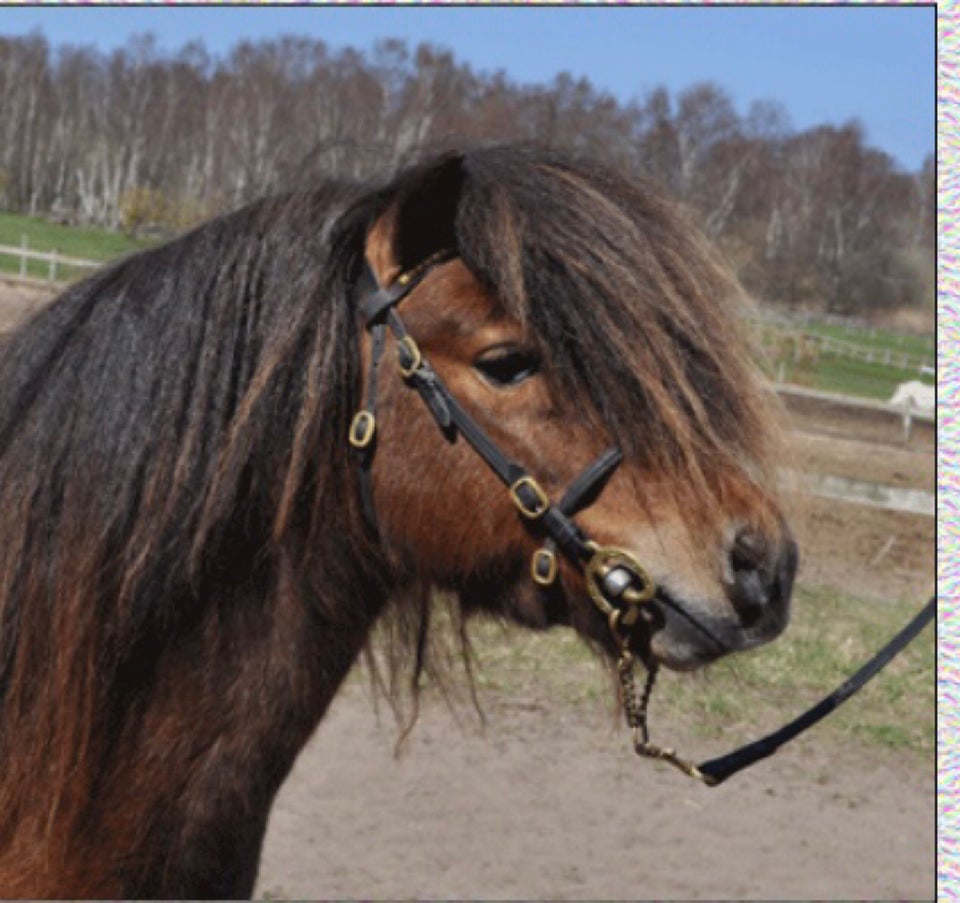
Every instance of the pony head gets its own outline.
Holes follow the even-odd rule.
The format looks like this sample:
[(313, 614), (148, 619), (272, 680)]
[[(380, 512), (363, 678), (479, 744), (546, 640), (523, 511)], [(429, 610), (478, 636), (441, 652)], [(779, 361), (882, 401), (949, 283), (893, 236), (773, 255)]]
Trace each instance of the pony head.
[[(797, 553), (773, 489), (771, 453), (776, 441), (769, 400), (753, 366), (737, 320), (738, 290), (734, 279), (676, 210), (650, 190), (595, 167), (512, 147), (452, 155), (404, 174), (389, 190), (366, 235), (365, 257), (380, 286), (390, 286), (440, 256), (398, 306), (405, 327), (452, 395), (507, 457), (524, 465), (548, 497), (556, 500), (586, 466), (611, 444), (621, 449), (623, 462), (577, 522), (600, 545), (621, 548), (638, 560), (657, 588), (633, 640), (641, 653), (675, 668), (689, 668), (773, 638), (786, 626)], [(384, 551), (395, 568), (460, 594), (466, 610), (493, 610), (531, 627), (567, 623), (591, 639), (610, 642), (605, 617), (591, 601), (578, 563), (564, 559), (548, 586), (531, 579), (530, 560), (544, 540), (535, 522), (521, 516), (503, 486), (468, 441), (438, 429), (428, 407), (391, 366), (374, 371), (379, 410), (371, 492)], [(373, 341), (368, 334), (362, 344), (363, 370), (369, 372)]]

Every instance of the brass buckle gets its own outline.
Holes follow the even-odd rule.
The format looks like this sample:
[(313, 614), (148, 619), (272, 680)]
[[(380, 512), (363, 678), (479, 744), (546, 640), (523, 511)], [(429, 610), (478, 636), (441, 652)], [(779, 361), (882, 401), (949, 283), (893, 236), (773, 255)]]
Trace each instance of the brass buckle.
[[(529, 519), (535, 520), (544, 515), (550, 506), (549, 498), (536, 481), (531, 476), (523, 476), (509, 487), (509, 493), (515, 504), (523, 515)], [(536, 497), (536, 504), (530, 507), (526, 505), (519, 493), (523, 487), (529, 488)]]
[(348, 435), (349, 444), (354, 448), (361, 449), (368, 447), (373, 440), (376, 428), (376, 420), (374, 414), (370, 411), (365, 409), (357, 412), (351, 423)]
[[(415, 340), (408, 335), (398, 340), (397, 350), (398, 360), (398, 365), (401, 373), (404, 378), (410, 378), (422, 364), (422, 356), (419, 348)], [(404, 351), (408, 355), (409, 359), (408, 365), (404, 366)]]
[[(541, 548), (536, 551), (532, 559), (531, 568), (531, 574), (534, 582), (542, 586), (550, 586), (554, 581), (556, 577), (558, 568), (557, 558), (554, 552), (546, 548)], [(539, 562), (545, 562), (545, 570), (542, 574), (538, 566)]]
[(584, 567), (584, 575), (588, 591), (595, 604), (608, 618), (619, 610), (606, 597), (603, 592), (603, 580), (615, 567), (623, 567), (642, 583), (639, 589), (632, 586), (624, 590), (621, 599), (630, 606), (624, 610), (620, 620), (627, 626), (635, 622), (640, 605), (650, 600), (655, 594), (656, 586), (653, 580), (634, 555), (622, 549), (614, 547), (602, 547), (594, 542), (589, 542), (588, 546), (593, 554)]

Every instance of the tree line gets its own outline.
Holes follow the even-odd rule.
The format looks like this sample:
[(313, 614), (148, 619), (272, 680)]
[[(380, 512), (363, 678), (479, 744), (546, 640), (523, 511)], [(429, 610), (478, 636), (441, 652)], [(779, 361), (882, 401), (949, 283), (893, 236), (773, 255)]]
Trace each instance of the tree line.
[(52, 48), (42, 36), (0, 38), (0, 210), (131, 231), (175, 231), (249, 200), (323, 177), (365, 178), (398, 166), (425, 147), (460, 142), (523, 140), (589, 154), (656, 184), (683, 203), (733, 263), (745, 285), (762, 300), (846, 314), (933, 304), (936, 206), (933, 157), (916, 173), (903, 172), (886, 153), (869, 146), (857, 122), (795, 131), (781, 104), (758, 101), (742, 116), (723, 89), (712, 83), (697, 84), (674, 95), (661, 86), (625, 104), (583, 80), (561, 72), (549, 84), (517, 85), (503, 73), (477, 73), (442, 48), (387, 39), (367, 54), (299, 36), (239, 43), (224, 57), (213, 57), (199, 41), (162, 54), (151, 35), (136, 36), (109, 55), (81, 45)]

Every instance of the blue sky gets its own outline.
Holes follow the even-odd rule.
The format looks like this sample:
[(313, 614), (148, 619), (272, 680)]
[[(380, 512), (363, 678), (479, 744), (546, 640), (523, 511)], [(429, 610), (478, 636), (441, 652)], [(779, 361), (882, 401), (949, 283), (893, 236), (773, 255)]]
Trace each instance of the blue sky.
[(698, 81), (714, 81), (727, 91), (742, 114), (754, 100), (777, 100), (785, 106), (795, 129), (860, 120), (870, 143), (892, 155), (905, 169), (917, 169), (935, 146), (936, 73), (935, 68), (936, 24), (933, 6), (646, 7), (642, 6), (466, 7), (183, 7), (165, 6), (0, 7), (0, 35), (23, 35), (39, 29), (54, 46), (64, 43), (93, 44), (106, 50), (124, 43), (130, 34), (153, 32), (162, 50), (175, 51), (191, 39), (201, 38), (210, 51), (223, 55), (238, 41), (294, 33), (322, 39), (333, 48), (349, 45), (367, 51), (381, 37), (403, 37), (412, 45), (424, 41), (446, 47), (478, 71), (504, 71), (515, 83), (547, 82), (563, 70), (589, 78), (594, 85), (625, 101), (663, 84), (674, 93)]

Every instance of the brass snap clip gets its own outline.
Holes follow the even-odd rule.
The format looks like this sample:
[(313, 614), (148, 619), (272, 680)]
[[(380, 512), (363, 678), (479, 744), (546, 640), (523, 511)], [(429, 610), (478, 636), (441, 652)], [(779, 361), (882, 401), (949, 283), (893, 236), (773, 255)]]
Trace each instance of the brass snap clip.
[(700, 770), (697, 765), (679, 755), (675, 749), (661, 747), (642, 738), (641, 732), (634, 728), (634, 748), (637, 755), (666, 763), (670, 765), (692, 778), (701, 782), (707, 786), (715, 786), (717, 781)]

